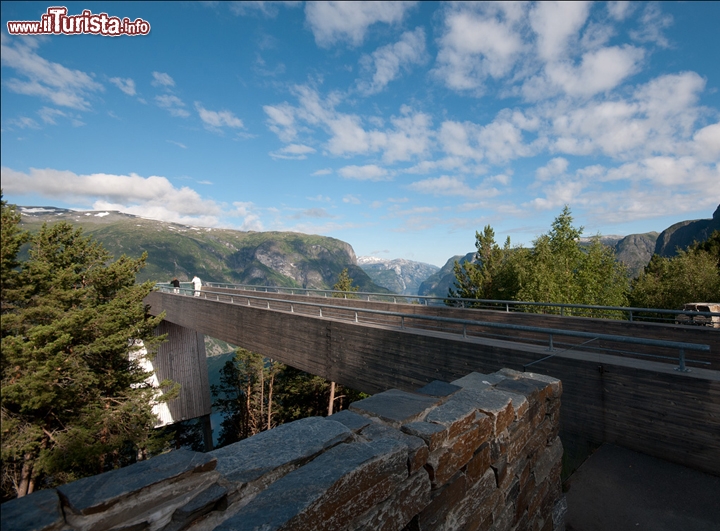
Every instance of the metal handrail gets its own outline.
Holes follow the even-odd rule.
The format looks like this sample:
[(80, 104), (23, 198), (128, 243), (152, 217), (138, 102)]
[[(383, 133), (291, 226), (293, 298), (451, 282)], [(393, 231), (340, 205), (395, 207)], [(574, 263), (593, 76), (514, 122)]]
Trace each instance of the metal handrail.
[[(512, 324), (481, 321), (417, 314), (411, 314), (364, 308), (357, 308), (293, 300), (288, 300), (246, 295), (235, 295), (224, 292), (216, 292), (207, 290), (197, 291), (193, 289), (179, 288), (180, 295), (203, 296), (206, 300), (209, 295), (214, 295), (219, 303), (221, 296), (233, 304), (235, 298), (248, 300), (246, 305), (250, 306), (250, 300), (262, 301), (266, 303), (266, 309), (271, 310), (270, 302), (290, 304), (290, 313), (294, 313), (294, 305), (319, 308), (319, 317), (323, 317), (322, 309), (329, 309), (354, 312), (354, 322), (358, 322), (358, 313), (396, 317), (400, 317), (400, 328), (405, 330), (405, 319), (412, 319), (462, 325), (462, 336), (467, 339), (467, 326), (478, 326), (508, 330), (531, 332), (549, 335), (549, 351), (553, 350), (553, 335), (573, 337), (598, 339), (616, 342), (678, 349), (679, 370), (685, 372), (689, 370), (685, 365), (685, 350), (710, 352), (709, 345), (662, 340), (639, 338), (627, 336), (604, 334)], [(163, 292), (176, 294), (173, 287), (160, 284), (156, 286)], [(694, 361), (698, 363), (711, 364), (708, 362)]]
[[(559, 308), (561, 317), (565, 315), (565, 309), (577, 309), (620, 312), (627, 313), (630, 322), (634, 322), (634, 314), (645, 313), (672, 315), (688, 314), (688, 310), (679, 310), (596, 305), (527, 301), (463, 298), (411, 295), (401, 295), (389, 293), (340, 291), (327, 289), (307, 288), (297, 288), (278, 286), (259, 286), (227, 283), (207, 282), (206, 286), (233, 289), (244, 289), (269, 293), (273, 292), (281, 294), (281, 289), (294, 295), (296, 291), (310, 295), (312, 293), (325, 294), (341, 294), (348, 298), (364, 297), (368, 302), (374, 297), (388, 303), (390, 298), (395, 303), (411, 300), (416, 300), (427, 305), (431, 302), (442, 303), (449, 301), (459, 303), (461, 307), (465, 308), (467, 304), (475, 304), (479, 303), (497, 306), (504, 306), (506, 312), (511, 312), (510, 307), (529, 306)], [(714, 316), (720, 316), (720, 312), (705, 312), (693, 311), (691, 315)]]

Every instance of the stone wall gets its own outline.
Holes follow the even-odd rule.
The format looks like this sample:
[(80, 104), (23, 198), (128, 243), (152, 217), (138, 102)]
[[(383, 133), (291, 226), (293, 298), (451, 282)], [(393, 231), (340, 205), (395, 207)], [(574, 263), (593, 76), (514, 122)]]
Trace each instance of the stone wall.
[(556, 531), (564, 529), (564, 501), (560, 481), (562, 445), (558, 436), (561, 381), (545, 376), (505, 369), (489, 375), (472, 373), (451, 383), (435, 381), (414, 393), (391, 390), (372, 396), (328, 418), (312, 417), (287, 424), (206, 454), (178, 450), (137, 464), (8, 502), (2, 506), (2, 529), (123, 531), (280, 530), (416, 531), (437, 530)]

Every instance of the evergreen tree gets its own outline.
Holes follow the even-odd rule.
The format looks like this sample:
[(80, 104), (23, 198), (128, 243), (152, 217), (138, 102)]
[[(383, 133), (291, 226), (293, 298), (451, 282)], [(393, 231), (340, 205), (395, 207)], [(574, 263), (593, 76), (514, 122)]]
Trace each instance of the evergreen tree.
[[(338, 280), (334, 285), (332, 289), (336, 291), (345, 292), (357, 292), (359, 288), (358, 286), (353, 286), (353, 279), (349, 275), (348, 269), (344, 268), (341, 272), (339, 276)], [(356, 295), (339, 293), (335, 293), (331, 296), (338, 298), (357, 298)]]
[(221, 371), (220, 385), (210, 388), (215, 399), (214, 405), (217, 411), (224, 414), (217, 446), (224, 446), (251, 436), (275, 426), (275, 404), (277, 400), (275, 394), (275, 380), (278, 372), (285, 368), (282, 364), (265, 359), (260, 355), (238, 347), (233, 360), (227, 362)]
[(3, 498), (26, 495), (34, 490), (95, 474), (135, 461), (151, 443), (152, 429), (156, 421), (150, 406), (155, 393), (145, 381), (148, 376), (135, 359), (140, 339), (151, 352), (162, 338), (155, 337), (153, 331), (162, 318), (148, 316), (142, 301), (152, 288), (152, 283), (135, 285), (135, 276), (145, 263), (145, 255), (136, 260), (123, 256), (114, 262), (101, 245), (64, 223), (44, 227), (30, 239), (29, 259), (19, 264), (16, 256), (21, 245), (28, 237), (18, 228), (19, 216), (3, 201), (2, 206), (2, 399), (1, 408)]
[(519, 287), (518, 283), (519, 275), (518, 265), (524, 250), (519, 248), (511, 250), (509, 236), (502, 248), (495, 242), (495, 234), (491, 226), (487, 224), (482, 233), (476, 232), (476, 251), (473, 262), (454, 263), (455, 289), (450, 288), (448, 297), (453, 298), (512, 300), (515, 296)]
[[(482, 234), (476, 232), (476, 253), (474, 263), (455, 264), (456, 289), (450, 289), (449, 297), (507, 300), (614, 306), (623, 306), (627, 304), (628, 281), (625, 267), (615, 260), (614, 250), (601, 244), (599, 237), (594, 238), (589, 247), (583, 248), (579, 241), (583, 228), (574, 226), (570, 209), (566, 205), (561, 214), (555, 219), (549, 232), (538, 237), (532, 249), (517, 248), (511, 250), (509, 238), (502, 248), (495, 243), (493, 229), (487, 225)], [(575, 309), (571, 312), (576, 315), (587, 315), (619, 318), (621, 313), (608, 311), (602, 312)], [(539, 306), (526, 306), (526, 311), (539, 311)], [(545, 308), (545, 311), (560, 312), (556, 309)]]

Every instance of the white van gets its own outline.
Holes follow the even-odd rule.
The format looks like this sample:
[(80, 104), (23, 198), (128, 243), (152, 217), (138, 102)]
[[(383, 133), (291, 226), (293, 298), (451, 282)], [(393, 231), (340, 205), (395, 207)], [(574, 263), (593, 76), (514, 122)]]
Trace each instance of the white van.
[(707, 326), (715, 328), (720, 328), (720, 315), (714, 315), (710, 316), (702, 315), (695, 315), (694, 312), (707, 312), (720, 313), (720, 303), (689, 303), (684, 305), (683, 311), (689, 313), (678, 314), (676, 320), (676, 324), (681, 324), (703, 326)]

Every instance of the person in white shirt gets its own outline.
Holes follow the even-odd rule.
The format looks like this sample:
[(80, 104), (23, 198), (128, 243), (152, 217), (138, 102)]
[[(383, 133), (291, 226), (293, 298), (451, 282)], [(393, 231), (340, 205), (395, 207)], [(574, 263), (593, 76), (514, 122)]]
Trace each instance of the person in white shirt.
[(199, 297), (202, 284), (202, 282), (200, 278), (196, 275), (192, 280), (195, 292), (194, 291), (194, 296)]

